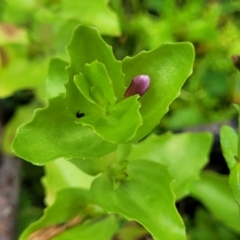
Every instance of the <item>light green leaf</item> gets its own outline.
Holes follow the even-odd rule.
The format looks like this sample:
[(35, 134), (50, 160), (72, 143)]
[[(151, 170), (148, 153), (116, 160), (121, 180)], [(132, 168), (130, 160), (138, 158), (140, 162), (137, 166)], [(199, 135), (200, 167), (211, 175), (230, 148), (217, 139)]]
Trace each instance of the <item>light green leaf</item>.
[(223, 222), (225, 225), (238, 232), (240, 232), (240, 226), (239, 211), (237, 203), (234, 200), (228, 182), (228, 176), (224, 176), (213, 172), (204, 172), (202, 175), (200, 180), (193, 182), (190, 190), (193, 197), (197, 199), (204, 204), (204, 205), (211, 213), (214, 216), (219, 220)]
[(103, 140), (95, 134), (91, 128), (75, 123), (76, 117), (67, 111), (64, 100), (63, 101), (62, 95), (49, 100), (49, 105), (45, 108), (36, 110), (32, 121), (21, 126), (18, 130), (13, 142), (12, 146), (15, 154), (22, 158), (35, 164), (42, 165), (48, 162), (62, 157), (67, 159), (76, 158), (98, 158), (112, 151), (116, 148), (116, 145), (110, 143)]
[(19, 59), (14, 59), (14, 61), (10, 62), (8, 66), (5, 68), (0, 69), (0, 98), (5, 98), (11, 95), (16, 91), (26, 89), (35, 89), (40, 86), (44, 85), (44, 82), (46, 78), (47, 72), (48, 60), (47, 60), (40, 62), (29, 62), (24, 59), (18, 58)]
[(142, 119), (139, 113), (140, 104), (138, 100), (139, 96), (135, 95), (125, 99), (117, 104), (113, 106), (113, 108), (107, 113), (103, 115), (95, 116), (97, 115), (91, 115), (78, 119), (77, 122), (93, 128), (102, 138), (108, 141), (115, 143), (121, 143), (130, 140), (135, 134), (138, 128), (142, 123)]
[(47, 93), (47, 97), (50, 98), (51, 98), (65, 92), (66, 90), (64, 85), (67, 81), (67, 75), (65, 69), (68, 63), (58, 58), (53, 58), (50, 62), (48, 73), (48, 76), (46, 81)]
[(234, 197), (236, 201), (239, 205), (240, 208), (240, 162), (236, 162), (230, 171), (229, 180), (230, 187), (232, 191)]
[(116, 152), (114, 151), (100, 158), (96, 159), (71, 159), (71, 161), (70, 162), (83, 171), (88, 174), (94, 176), (106, 170), (109, 166), (115, 162), (117, 162), (117, 159)]
[(123, 61), (123, 71), (125, 75), (125, 85), (128, 86), (133, 78), (138, 75), (144, 74), (150, 76), (150, 86), (147, 92), (140, 98), (141, 107), (140, 112), (143, 118), (143, 124), (139, 129), (135, 139), (138, 140), (144, 137), (158, 124), (160, 120), (167, 111), (170, 104), (179, 94), (182, 86), (187, 78), (191, 74), (194, 57), (194, 51), (193, 46), (189, 43), (168, 43), (148, 52), (142, 52), (133, 57), (126, 57)]
[(222, 152), (227, 163), (229, 169), (231, 169), (234, 165), (236, 161), (235, 161), (234, 157), (237, 156), (237, 145), (238, 140), (237, 133), (231, 127), (227, 126), (222, 126), (220, 132), (220, 139)]
[[(92, 181), (93, 177), (88, 175), (75, 166), (73, 165), (71, 161), (67, 161), (64, 159), (59, 159), (57, 160), (49, 163), (44, 166), (45, 170), (45, 175), (42, 179), (42, 181), (45, 191), (45, 204), (50, 205), (54, 202), (56, 194), (59, 191), (66, 188), (82, 188), (89, 189)], [(84, 161), (88, 162), (88, 160)]]
[(103, 112), (105, 110), (100, 106), (98, 105), (90, 95), (90, 89), (91, 87), (85, 75), (81, 73), (78, 74), (80, 75), (75, 75), (74, 78), (74, 82), (76, 86), (79, 91), (78, 96), (75, 96), (78, 98), (79, 102), (78, 106), (79, 111), (85, 114), (89, 114), (94, 113), (98, 114)]
[(99, 87), (103, 92), (105, 97), (110, 104), (112, 105), (116, 102), (116, 98), (114, 94), (113, 85), (111, 80), (109, 76), (106, 68), (105, 65), (97, 61), (95, 61), (90, 64), (86, 64), (84, 70), (85, 73), (87, 77), (91, 84), (91, 85)]
[(108, 4), (108, 0), (93, 0), (89, 1), (81, 0), (76, 1), (74, 0), (63, 0), (63, 9), (62, 16), (65, 18), (74, 18), (85, 24), (91, 25), (97, 27), (101, 33), (102, 34), (110, 35), (115, 36), (119, 36), (121, 32), (120, 27), (119, 21), (116, 14), (109, 8)]
[(177, 199), (181, 198), (187, 194), (188, 194), (189, 190), (188, 190), (190, 182), (198, 177), (200, 172), (207, 162), (212, 140), (212, 136), (208, 133), (190, 133), (174, 134), (168, 133), (161, 136), (151, 135), (147, 138), (136, 145), (132, 145), (132, 149), (127, 159), (130, 160), (140, 159), (144, 159), (157, 162), (163, 164), (167, 166), (170, 173), (175, 180), (172, 185), (175, 194)]
[(66, 85), (67, 93), (66, 97), (68, 106), (75, 114), (79, 110), (79, 106), (81, 103), (81, 99), (78, 98), (79, 92), (75, 85), (73, 81), (73, 76), (78, 74), (84, 71), (85, 64), (89, 64), (97, 60), (98, 61), (105, 65), (109, 76), (112, 82), (115, 95), (118, 99), (122, 99), (124, 92), (124, 76), (122, 72), (121, 62), (116, 60), (112, 52), (111, 47), (106, 44), (102, 39), (96, 29), (91, 27), (87, 27), (82, 25), (76, 28), (73, 35), (71, 42), (67, 49), (69, 55), (71, 59), (69, 69), (68, 67), (69, 80)]
[(107, 102), (104, 95), (103, 91), (97, 86), (94, 85), (90, 87), (90, 94), (95, 102), (101, 107), (104, 109), (106, 109), (107, 105)]
[(174, 196), (171, 190), (170, 185), (172, 179), (169, 174), (166, 167), (157, 163), (143, 160), (135, 161), (131, 161), (127, 166), (127, 173), (128, 177), (119, 182), (118, 186), (116, 189), (113, 178), (105, 172), (102, 176), (94, 180), (90, 191), (93, 201), (109, 212), (116, 212), (131, 220), (135, 220), (142, 224), (154, 237), (154, 239), (161, 240), (161, 239), (176, 240), (186, 239), (184, 227), (183, 223), (174, 205)]

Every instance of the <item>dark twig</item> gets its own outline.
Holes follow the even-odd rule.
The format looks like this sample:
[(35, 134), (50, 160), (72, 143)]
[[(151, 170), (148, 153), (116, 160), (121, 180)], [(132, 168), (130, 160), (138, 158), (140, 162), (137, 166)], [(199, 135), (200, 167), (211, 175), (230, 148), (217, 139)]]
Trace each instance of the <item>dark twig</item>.
[[(19, 188), (20, 182), (20, 176), (19, 176), (21, 161), (15, 157), (10, 156), (6, 156), (0, 153), (0, 240), (13, 240), (15, 237), (15, 231), (16, 211), (18, 203)], [(2, 137), (2, 126), (1, 121), (0, 124), (0, 140)], [(1, 108), (0, 111), (0, 120), (2, 120), (1, 115)]]

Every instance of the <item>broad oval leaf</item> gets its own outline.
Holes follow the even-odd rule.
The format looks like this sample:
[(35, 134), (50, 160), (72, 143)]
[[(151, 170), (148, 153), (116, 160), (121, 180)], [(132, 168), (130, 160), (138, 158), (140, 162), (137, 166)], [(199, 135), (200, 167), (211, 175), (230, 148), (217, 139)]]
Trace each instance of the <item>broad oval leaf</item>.
[(187, 78), (192, 72), (192, 67), (194, 59), (194, 50), (192, 44), (188, 43), (168, 43), (148, 52), (142, 52), (133, 57), (127, 57), (122, 61), (123, 71), (125, 75), (125, 85), (128, 86), (133, 78), (141, 74), (148, 75), (150, 78), (150, 86), (147, 92), (140, 99), (141, 106), (140, 113), (143, 118), (143, 124), (139, 129), (135, 138), (136, 141), (144, 137), (158, 124), (160, 120), (167, 111), (170, 104), (179, 94), (182, 86)]
[(167, 166), (170, 173), (175, 180), (172, 185), (175, 194), (177, 199), (179, 199), (188, 194), (189, 190), (189, 185), (191, 181), (199, 177), (200, 170), (206, 165), (207, 162), (212, 140), (212, 136), (208, 133), (189, 133), (175, 134), (167, 133), (160, 136), (155, 135), (151, 135), (147, 138), (139, 143), (140, 144), (132, 145), (131, 153), (127, 156), (127, 160), (144, 159), (157, 162), (163, 164)]
[(41, 165), (61, 157), (66, 159), (77, 158), (97, 158), (105, 155), (112, 151), (116, 148), (116, 145), (102, 140), (91, 128), (75, 123), (76, 117), (71, 114), (66, 108), (65, 102), (62, 96), (58, 96), (49, 100), (49, 105), (45, 108), (36, 110), (32, 121), (25, 124), (18, 128), (16, 135), (13, 141), (12, 147), (15, 154), (22, 158), (35, 164)]
[(113, 178), (105, 172), (102, 176), (94, 180), (90, 190), (93, 201), (107, 211), (118, 213), (131, 220), (135, 220), (142, 224), (153, 236), (157, 240), (165, 239), (172, 240), (181, 240), (186, 239), (184, 225), (175, 207), (174, 200), (174, 196), (170, 186), (172, 179), (168, 172), (166, 167), (158, 163), (142, 160), (138, 160), (132, 161), (127, 165), (127, 178), (119, 182), (117, 189), (114, 186)]

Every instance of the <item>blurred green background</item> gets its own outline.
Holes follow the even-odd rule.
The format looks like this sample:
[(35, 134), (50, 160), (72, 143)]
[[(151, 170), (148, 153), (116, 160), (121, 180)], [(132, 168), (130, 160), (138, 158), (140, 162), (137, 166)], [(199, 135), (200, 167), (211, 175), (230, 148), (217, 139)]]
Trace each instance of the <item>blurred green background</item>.
[[(240, 103), (240, 77), (230, 58), (234, 54), (240, 54), (240, 1), (236, 0), (96, 0), (87, 1), (77, 0), (0, 0), (0, 107), (3, 114), (2, 124), (4, 124), (3, 135), (1, 139), (2, 151), (6, 154), (12, 155), (11, 142), (17, 127), (31, 118), (34, 109), (44, 106), (46, 102), (45, 82), (51, 57), (69, 58), (64, 50), (70, 40), (73, 29), (79, 24), (85, 24), (97, 27), (105, 41), (113, 47), (113, 51), (117, 59), (122, 59), (126, 56), (132, 56), (143, 50), (150, 50), (166, 42), (190, 41), (195, 45), (196, 57), (193, 73), (184, 86), (178, 99), (171, 104), (169, 112), (162, 120), (155, 132), (163, 132), (167, 130), (178, 131), (188, 127), (219, 123), (236, 119), (237, 113), (233, 106), (234, 103)], [(17, 227), (19, 233), (27, 226), (41, 216), (43, 207), (43, 191), (39, 180), (43, 173), (43, 169), (23, 162), (21, 177), (22, 181), (18, 221)], [(188, 228), (189, 239), (239, 239), (239, 236), (232, 232), (214, 219), (202, 206), (192, 199), (186, 199), (182, 213)]]

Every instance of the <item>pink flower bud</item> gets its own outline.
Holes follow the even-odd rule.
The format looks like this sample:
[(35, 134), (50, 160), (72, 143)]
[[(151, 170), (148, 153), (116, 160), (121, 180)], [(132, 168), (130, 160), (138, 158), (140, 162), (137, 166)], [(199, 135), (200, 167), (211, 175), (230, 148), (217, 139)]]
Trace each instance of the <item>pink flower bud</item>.
[(148, 75), (139, 75), (135, 77), (134, 77), (124, 95), (125, 99), (126, 98), (133, 95), (138, 94), (141, 96), (148, 90), (150, 83), (150, 79)]

